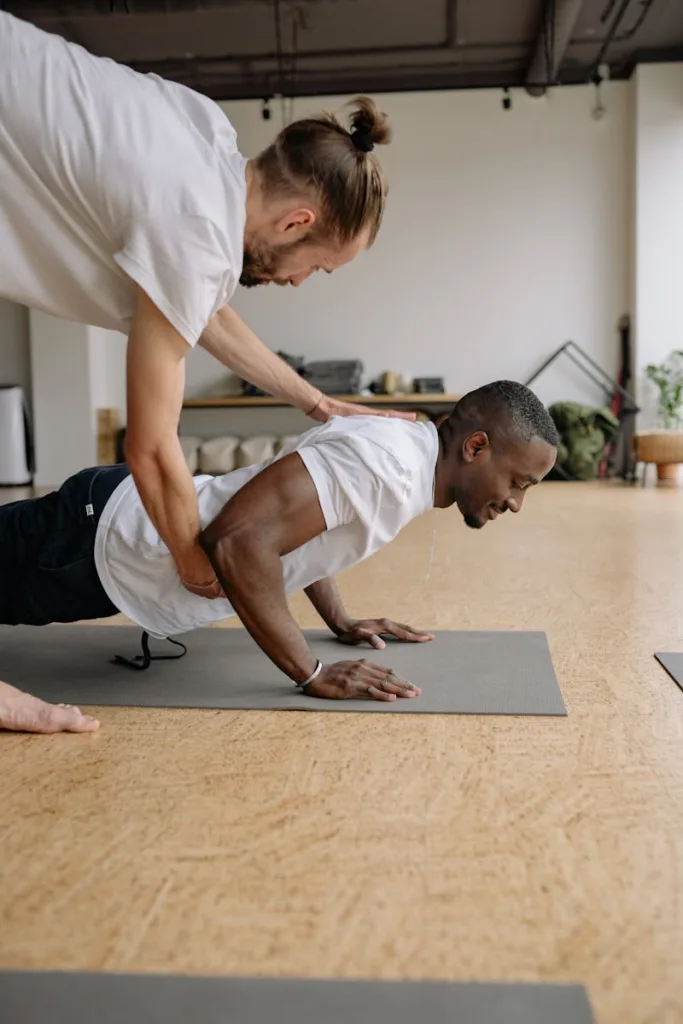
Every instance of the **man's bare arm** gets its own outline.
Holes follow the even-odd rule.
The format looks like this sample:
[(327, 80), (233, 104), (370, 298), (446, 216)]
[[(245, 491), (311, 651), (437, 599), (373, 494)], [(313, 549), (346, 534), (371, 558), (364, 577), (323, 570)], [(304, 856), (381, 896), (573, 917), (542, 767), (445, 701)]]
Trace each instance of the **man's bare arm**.
[(434, 635), (408, 625), (385, 618), (367, 619), (353, 619), (347, 613), (334, 578), (329, 577), (320, 580), (305, 589), (305, 593), (323, 620), (342, 643), (353, 646), (361, 644), (366, 644), (377, 649), (383, 649), (387, 646), (382, 636), (391, 636), (403, 642), (425, 642), (434, 639)]
[(333, 577), (327, 577), (314, 583), (305, 589), (305, 593), (322, 619), (331, 631), (337, 635), (344, 632), (348, 627), (350, 620), (345, 608), (337, 585)]
[(198, 543), (200, 524), (196, 493), (178, 438), (178, 425), (183, 396), (187, 343), (145, 294), (140, 289), (128, 341), (127, 364), (127, 424), (125, 454), (144, 507), (172, 555), (181, 578), (202, 596), (218, 596), (220, 590), (210, 563)]
[[(326, 525), (314, 484), (300, 456), (294, 453), (275, 462), (256, 476), (230, 499), (216, 518), (201, 534), (201, 542), (213, 565), (228, 599), (255, 641), (274, 663), (293, 680), (300, 682), (308, 678), (316, 668), (316, 658), (288, 609), (281, 558), (325, 531)], [(339, 662), (325, 667), (306, 692), (314, 696), (337, 698), (366, 695), (372, 699), (393, 700), (397, 696), (417, 696), (418, 690), (388, 674), (388, 669), (359, 660)]]
[(201, 534), (201, 544), (209, 557), (227, 596), (243, 623), (257, 643), (278, 667), (296, 682), (308, 678), (316, 667), (316, 660), (288, 608), (285, 591), (281, 557), (324, 531), (326, 526), (313, 481), (297, 453), (274, 462), (230, 499), (216, 518)]
[(331, 398), (313, 387), (265, 345), (231, 307), (226, 306), (219, 310), (200, 337), (199, 345), (240, 377), (256, 385), (266, 392), (299, 409), (314, 419), (325, 422), (332, 416), (346, 416), (356, 414), (396, 417), (412, 421), (416, 419), (415, 414), (390, 410), (367, 408)]

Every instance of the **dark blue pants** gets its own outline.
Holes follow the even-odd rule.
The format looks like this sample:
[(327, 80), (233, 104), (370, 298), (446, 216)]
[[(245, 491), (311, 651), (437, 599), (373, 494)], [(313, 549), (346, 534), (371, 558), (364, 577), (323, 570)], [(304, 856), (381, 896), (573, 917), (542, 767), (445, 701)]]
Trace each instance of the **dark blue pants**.
[(99, 580), (94, 561), (94, 544), (98, 521), (109, 498), (121, 481), (129, 475), (128, 466), (122, 464), (114, 467), (100, 467), (84, 470), (66, 481), (60, 489), (43, 497), (16, 502), (0, 507), (0, 624), (45, 625), (52, 622), (67, 622), (111, 616), (119, 612), (107, 596)]

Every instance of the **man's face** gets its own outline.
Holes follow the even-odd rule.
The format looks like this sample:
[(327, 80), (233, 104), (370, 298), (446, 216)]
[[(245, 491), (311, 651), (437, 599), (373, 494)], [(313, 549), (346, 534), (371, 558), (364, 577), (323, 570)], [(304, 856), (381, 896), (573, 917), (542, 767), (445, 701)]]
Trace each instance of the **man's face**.
[(332, 272), (354, 259), (367, 246), (367, 237), (362, 236), (341, 247), (319, 239), (311, 242), (307, 239), (284, 242), (278, 245), (255, 245), (244, 251), (243, 267), (240, 282), (245, 288), (272, 283), (282, 286), (291, 285), (297, 288), (316, 271)]
[(458, 485), (451, 488), (450, 497), (456, 503), (467, 525), (472, 528), (479, 529), (505, 511), (517, 512), (521, 510), (526, 491), (545, 477), (555, 463), (556, 449), (537, 437), (526, 443), (517, 439), (506, 439), (505, 443), (499, 442), (501, 451), (495, 452), (485, 433), (479, 432), (467, 439), (463, 447), (463, 462), (459, 470)]

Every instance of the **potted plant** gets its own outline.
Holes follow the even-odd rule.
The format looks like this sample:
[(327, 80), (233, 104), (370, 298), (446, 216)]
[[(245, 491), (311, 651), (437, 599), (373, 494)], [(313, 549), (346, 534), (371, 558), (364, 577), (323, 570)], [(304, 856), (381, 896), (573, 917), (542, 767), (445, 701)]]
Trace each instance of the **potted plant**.
[(683, 350), (674, 350), (662, 364), (649, 364), (646, 368), (646, 377), (655, 384), (658, 389), (658, 413), (662, 427), (666, 430), (675, 430), (680, 428), (683, 403)]
[(648, 364), (645, 369), (646, 377), (658, 388), (658, 399), (657, 406), (658, 418), (663, 432), (650, 434), (647, 443), (657, 445), (657, 471), (659, 480), (669, 480), (676, 479), (678, 475), (678, 464), (681, 460), (680, 453), (683, 436), (680, 432), (683, 415), (683, 350), (674, 350), (661, 364)]

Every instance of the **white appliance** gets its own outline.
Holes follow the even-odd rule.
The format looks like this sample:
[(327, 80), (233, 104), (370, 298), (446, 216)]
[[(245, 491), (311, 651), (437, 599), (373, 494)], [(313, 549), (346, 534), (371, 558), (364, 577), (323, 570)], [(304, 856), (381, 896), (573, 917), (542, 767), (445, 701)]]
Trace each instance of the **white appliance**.
[(0, 385), (0, 486), (22, 486), (31, 485), (35, 469), (32, 431), (22, 387), (18, 385)]

